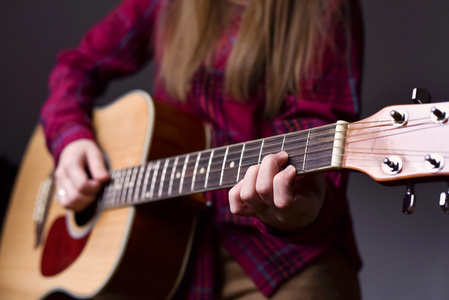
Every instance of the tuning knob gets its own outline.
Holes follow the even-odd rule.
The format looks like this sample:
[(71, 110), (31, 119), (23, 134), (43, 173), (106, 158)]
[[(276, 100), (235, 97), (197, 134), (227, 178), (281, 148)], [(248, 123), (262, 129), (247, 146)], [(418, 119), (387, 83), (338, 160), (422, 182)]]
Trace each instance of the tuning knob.
[(407, 113), (405, 111), (397, 110), (393, 110), (389, 112), (392, 119), (393, 125), (397, 126), (401, 126), (406, 124), (408, 117)]
[(407, 185), (406, 192), (403, 199), (403, 205), (402, 212), (407, 215), (413, 213), (415, 209), (415, 202), (414, 187), (412, 183), (408, 183)]
[(426, 103), (430, 103), (431, 101), (431, 96), (429, 92), (426, 89), (422, 88), (414, 88), (412, 92), (412, 99), (414, 103), (419, 104)]
[(436, 173), (440, 171), (444, 166), (444, 157), (441, 155), (437, 153), (431, 153), (433, 154), (429, 154), (425, 155), (425, 160), (424, 164), (426, 169), (430, 172), (432, 173)]
[(387, 174), (391, 175), (395, 175), (399, 173), (401, 171), (402, 167), (402, 159), (398, 156), (389, 156), (391, 157), (386, 157), (383, 161), (381, 166), (383, 171)]
[(447, 121), (449, 117), (448, 116), (449, 114), (446, 108), (444, 107), (439, 107), (435, 106), (431, 108), (431, 119), (436, 123), (443, 123)]
[(449, 214), (449, 187), (448, 185), (448, 190), (445, 192), (443, 192), (440, 194), (439, 205), (443, 212), (444, 212), (447, 214)]

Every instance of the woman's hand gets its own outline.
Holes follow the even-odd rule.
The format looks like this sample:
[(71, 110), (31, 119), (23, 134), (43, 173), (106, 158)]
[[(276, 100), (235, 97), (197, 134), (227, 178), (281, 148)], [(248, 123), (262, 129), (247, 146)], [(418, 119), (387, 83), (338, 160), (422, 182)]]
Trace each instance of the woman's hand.
[(59, 160), (58, 165), (55, 171), (55, 177), (58, 197), (61, 204), (65, 208), (73, 210), (77, 212), (81, 211), (94, 201), (103, 184), (109, 180), (110, 178), (104, 162), (104, 158), (102, 153), (94, 141), (85, 139), (81, 139), (70, 143), (62, 150)]
[(260, 165), (251, 166), (247, 171), (243, 180), (231, 189), (229, 193), (230, 208), (232, 213), (243, 216), (257, 217), (266, 224), (281, 230), (288, 232), (295, 232), (311, 224), (317, 217), (323, 204), (326, 190), (325, 185), (324, 178), (321, 173), (312, 174), (303, 176), (296, 176), (296, 171), (294, 167), (290, 165), (285, 169), (280, 172), (280, 168), (286, 164), (288, 160), (288, 154), (285, 152), (280, 152), (276, 154), (267, 155)]

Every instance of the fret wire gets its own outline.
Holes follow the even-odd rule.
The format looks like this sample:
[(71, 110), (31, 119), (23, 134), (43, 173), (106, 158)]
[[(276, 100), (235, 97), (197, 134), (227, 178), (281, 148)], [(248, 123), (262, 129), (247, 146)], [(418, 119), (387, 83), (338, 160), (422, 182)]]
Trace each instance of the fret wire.
[(153, 167), (153, 162), (149, 162), (146, 166), (145, 174), (144, 179), (144, 181), (142, 187), (142, 192), (141, 197), (142, 199), (146, 199), (149, 195), (148, 196), (147, 188), (150, 176), (151, 171)]
[(168, 195), (171, 195), (172, 189), (173, 181), (175, 174), (176, 169), (179, 157), (178, 155), (176, 158), (175, 156), (175, 159), (171, 173), (170, 180), (169, 184)]
[[(221, 169), (219, 168), (212, 168), (213, 164), (209, 164), (208, 167), (209, 168), (208, 172), (209, 174), (214, 173), (220, 172)], [(198, 161), (200, 161), (197, 157), (197, 162), (195, 165), (194, 178), (196, 175), (196, 171), (198, 168)], [(253, 164), (242, 165), (240, 161), (239, 165), (239, 169), (243, 168), (241, 167), (246, 167), (251, 165)], [(319, 152), (324, 150), (322, 149), (318, 150), (320, 151), (310, 151), (309, 154)], [(329, 150), (334, 148), (332, 147), (328, 147), (323, 149)], [(242, 149), (241, 153), (244, 154), (244, 150)], [(243, 144), (242, 148), (245, 148), (245, 144)], [(236, 182), (238, 182), (239, 177), (238, 177)], [(200, 153), (202, 152), (199, 152), (198, 156), (200, 156)], [(304, 155), (304, 153), (302, 153), (299, 155)], [(209, 156), (209, 158), (209, 163), (211, 160)], [(241, 160), (243, 156), (244, 155), (241, 155)], [(295, 155), (292, 155), (290, 156), (295, 157)], [(326, 156), (327, 158), (330, 156)], [(192, 191), (194, 190), (192, 187)], [(207, 186), (204, 187), (207, 188)], [(239, 173), (238, 176), (240, 173), (239, 171)]]
[(132, 172), (132, 170), (131, 169), (127, 169), (125, 173), (124, 182), (124, 190), (125, 194), (123, 195), (122, 196), (122, 203), (125, 204), (128, 202), (129, 194), (129, 185), (130, 179)]
[[(314, 139), (318, 139), (319, 137), (326, 136), (331, 136), (332, 138), (328, 140), (327, 141), (327, 142), (335, 140), (334, 139), (335, 132), (325, 132), (327, 133), (323, 134), (311, 138), (312, 140)], [(295, 132), (287, 134), (287, 135), (291, 137), (300, 134), (306, 134), (306, 131), (302, 131), (298, 132)], [(245, 143), (250, 145), (255, 144), (262, 141), (262, 138), (261, 140), (257, 140)], [(302, 139), (296, 139), (290, 141), (292, 142), (305, 141), (308, 139), (306, 138), (300, 138)], [(250, 148), (249, 147), (247, 151), (249, 151), (259, 149), (260, 149), (260, 146), (257, 147)], [(284, 148), (283, 150), (288, 152), (290, 150), (294, 148)], [(219, 148), (214, 148), (217, 150), (223, 147), (217, 147)], [(277, 136), (270, 138), (273, 139), (277, 137)], [(255, 157), (255, 155), (253, 156), (248, 156), (251, 157)], [(239, 144), (235, 144), (233, 145), (237, 145)], [(205, 160), (202, 161), (205, 162)]]
[(116, 203), (118, 200), (118, 205), (119, 203), (120, 205), (123, 192), (123, 186), (124, 180), (123, 176), (124, 170), (120, 170), (120, 172), (118, 172), (117, 188), (117, 192), (118, 194), (116, 199)]
[(184, 164), (182, 171), (180, 182), (179, 193), (180, 194), (182, 193), (182, 189), (184, 181), (185, 174), (187, 166), (190, 156), (190, 154), (187, 154), (185, 159)]
[(111, 205), (114, 205), (117, 195), (118, 173), (120, 172), (116, 171), (112, 173), (112, 190)]
[(261, 162), (262, 150), (264, 145), (265, 139), (263, 139), (261, 143), (259, 154), (258, 163), (259, 165)]
[(281, 147), (281, 151), (284, 151), (285, 142), (287, 134), (284, 134), (283, 137), (283, 139)]
[(142, 164), (141, 164), (138, 169), (139, 169), (138, 174), (136, 180), (136, 189), (137, 189), (134, 193), (134, 200), (136, 203), (139, 199), (139, 195), (141, 192), (143, 176), (145, 168), (144, 166), (146, 165)]
[[(325, 147), (327, 148), (322, 148), (319, 150), (313, 151), (309, 151), (308, 154), (321, 152), (325, 150), (330, 150), (334, 148), (335, 147)], [(304, 152), (299, 152), (301, 153), (298, 153), (290, 155), (290, 157), (295, 157), (304, 156)], [(253, 164), (249, 164), (245, 165), (242, 165), (242, 167), (248, 167), (252, 165)], [(326, 157), (320, 157), (320, 159), (324, 158)], [(273, 152), (272, 154), (276, 153), (277, 152)], [(330, 156), (325, 156), (328, 157)], [(310, 162), (310, 159), (309, 160)]]
[(128, 196), (128, 201), (131, 202), (133, 202), (133, 197), (135, 193), (136, 180), (137, 176), (137, 168), (136, 166), (132, 168), (131, 176), (129, 184), (131, 191), (129, 198)]
[(114, 175), (113, 180), (113, 184), (112, 189), (113, 187), (113, 192), (111, 202), (114, 205), (116, 205), (116, 201), (118, 192), (118, 187), (119, 175), (119, 171), (116, 171), (112, 174)]
[(158, 197), (160, 197), (162, 195), (162, 191), (164, 184), (166, 172), (167, 168), (170, 158), (166, 158), (165, 161), (161, 176), (160, 181), (158, 193)]
[(191, 191), (194, 191), (194, 186), (196, 178), (197, 170), (199, 162), (199, 160), (201, 156), (201, 152), (198, 152), (198, 154), (195, 165), (192, 181), (191, 187)]
[(133, 181), (132, 182), (134, 168), (129, 168), (131, 169), (128, 169), (126, 182), (127, 196), (126, 195), (125, 201), (126, 203), (130, 202), (130, 197), (132, 197)]
[(244, 143), (242, 147), (240, 158), (237, 174), (237, 177), (236, 182), (239, 182), (239, 178), (241, 167), (244, 151), (245, 151), (246, 143)]
[(120, 182), (120, 192), (119, 203), (121, 204), (123, 203), (123, 199), (126, 195), (126, 186), (125, 188), (126, 178), (127, 171), (128, 170), (124, 169), (121, 171)]
[(122, 169), (120, 173), (120, 196), (118, 197), (120, 205), (121, 204), (123, 203), (123, 198), (126, 193), (125, 186), (125, 182), (127, 170), (126, 169)]
[(159, 159), (156, 163), (156, 164), (153, 169), (153, 175), (150, 189), (149, 198), (153, 198), (154, 189), (156, 181), (156, 177), (158, 173), (160, 162), (160, 160)]
[(312, 131), (308, 130), (308, 135), (305, 148), (304, 151), (303, 166), (302, 170), (305, 171), (305, 164), (307, 159), (307, 155), (308, 147), (310, 140), (310, 136), (311, 132)]
[(214, 153), (214, 151), (216, 150), (212, 149), (211, 152), (208, 165), (206, 175), (204, 186), (204, 189), (207, 189), (208, 180), (209, 176), (209, 173), (211, 165), (212, 160)]
[[(334, 123), (332, 124), (331, 124), (306, 130), (288, 133), (283, 135), (292, 137), (296, 135), (300, 137), (304, 134), (309, 130), (313, 130), (315, 134), (316, 133), (319, 132), (331, 127), (335, 127), (337, 125)], [(325, 131), (324, 133), (319, 135), (315, 135), (315, 136), (311, 138), (314, 139), (324, 136), (328, 136), (333, 137), (327, 141), (334, 140), (335, 131), (331, 132)], [(242, 143), (240, 144), (246, 144), (250, 145), (255, 144), (263, 140), (268, 141), (268, 142), (278, 137), (279, 136), (274, 136), (268, 138)], [(293, 142), (306, 141), (307, 137), (305, 138), (299, 138), (291, 141)], [(248, 151), (252, 150), (259, 149), (259, 145), (258, 147), (252, 148), (248, 148)], [(216, 150), (226, 147), (227, 146), (222, 146), (224, 147), (218, 147), (214, 149)], [(201, 162), (205, 163), (207, 159), (206, 157), (203, 161), (202, 159)], [(285, 149), (285, 147), (284, 146), (283, 150), (286, 151), (291, 149)], [(232, 144), (235, 145), (239, 145), (237, 144)]]
[(229, 146), (227, 146), (226, 149), (223, 161), (221, 172), (219, 186), (221, 186), (222, 185), (223, 175), (225, 168), (226, 159), (228, 154), (229, 148)]
[(125, 170), (122, 170), (121, 186), (120, 203), (121, 204), (126, 203), (126, 196), (128, 193), (128, 187), (126, 186), (126, 182), (128, 175), (128, 169), (124, 169)]
[[(317, 165), (316, 169), (328, 167), (330, 165), (328, 164), (321, 164)], [(319, 157), (315, 159), (311, 160), (314, 161), (318, 161), (323, 158), (330, 158), (330, 155), (324, 155), (326, 156)], [(291, 156), (293, 157), (298, 157), (303, 156), (303, 154), (300, 154), (296, 155)], [(235, 182), (233, 183), (235, 183), (239, 182), (237, 181)]]

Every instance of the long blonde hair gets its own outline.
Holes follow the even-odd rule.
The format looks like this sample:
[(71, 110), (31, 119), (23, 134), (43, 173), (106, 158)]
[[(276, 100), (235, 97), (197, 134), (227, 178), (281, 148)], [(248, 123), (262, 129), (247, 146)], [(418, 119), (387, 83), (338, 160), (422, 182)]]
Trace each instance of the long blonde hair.
[[(326, 16), (332, 1), (328, 0), (251, 0), (246, 8), (237, 38), (227, 63), (225, 74), (226, 91), (236, 99), (243, 101), (248, 97), (256, 84), (262, 80), (265, 84), (266, 105), (265, 112), (267, 117), (273, 117), (280, 109), (284, 96), (288, 93), (300, 93), (300, 81), (312, 70), (319, 67), (323, 47), (326, 37), (330, 16)], [(229, 14), (230, 0), (176, 0), (168, 9), (162, 25), (164, 29), (162, 62), (161, 63), (161, 76), (169, 93), (179, 99), (184, 99), (190, 87), (190, 80), (200, 65), (213, 55), (215, 43), (220, 37), (229, 19)]]

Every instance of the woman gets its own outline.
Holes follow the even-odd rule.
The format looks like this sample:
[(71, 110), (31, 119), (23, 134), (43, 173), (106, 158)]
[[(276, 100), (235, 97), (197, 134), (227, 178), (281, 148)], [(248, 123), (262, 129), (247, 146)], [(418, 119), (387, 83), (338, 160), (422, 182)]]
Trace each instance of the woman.
[[(155, 97), (199, 116), (212, 125), (211, 148), (323, 125), (341, 119), (351, 121), (357, 118), (361, 62), (360, 13), (357, 1), (333, 0), (125, 0), (85, 36), (79, 48), (62, 52), (50, 79), (51, 93), (41, 112), (49, 148), (55, 159), (56, 167), (55, 176), (62, 206), (79, 212), (93, 201), (99, 189), (109, 178), (91, 128), (90, 113), (95, 97), (101, 94), (111, 79), (135, 73), (151, 58), (156, 62)], [(347, 176), (337, 172), (297, 176), (295, 168), (287, 165), (289, 153), (281, 152), (265, 157), (260, 165), (249, 168), (243, 180), (229, 191), (219, 191), (206, 194), (212, 205), (212, 220), (197, 248), (189, 288), (179, 294), (192, 299), (211, 299), (215, 297), (227, 299), (307, 299), (312, 296), (321, 299), (358, 299), (357, 271), (360, 267), (345, 196)], [(224, 273), (220, 275), (214, 257), (220, 257)], [(212, 241), (212, 236), (218, 236), (218, 247)]]

